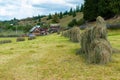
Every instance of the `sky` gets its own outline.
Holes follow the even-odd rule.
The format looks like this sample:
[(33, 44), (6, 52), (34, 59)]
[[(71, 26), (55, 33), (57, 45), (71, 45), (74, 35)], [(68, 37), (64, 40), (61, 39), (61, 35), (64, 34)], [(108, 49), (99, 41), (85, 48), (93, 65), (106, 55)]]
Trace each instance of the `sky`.
[(71, 8), (75, 8), (77, 4), (78, 5), (81, 5), (83, 2), (83, 0), (0, 0), (0, 20), (9, 20), (15, 18), (20, 19), (34, 16), (41, 15), (48, 15), (49, 13), (53, 14), (53, 13), (62, 11), (63, 12), (70, 9)]

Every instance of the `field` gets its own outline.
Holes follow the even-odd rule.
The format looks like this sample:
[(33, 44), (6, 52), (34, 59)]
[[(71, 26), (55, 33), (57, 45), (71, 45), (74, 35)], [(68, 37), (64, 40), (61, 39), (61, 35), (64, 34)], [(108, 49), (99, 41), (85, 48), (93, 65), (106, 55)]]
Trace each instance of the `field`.
[[(80, 47), (80, 44), (78, 43), (74, 43), (69, 41), (69, 39), (62, 37), (61, 36), (56, 34), (52, 34), (52, 35), (37, 37), (37, 39), (30, 41), (27, 40), (23, 42), (17, 42), (16, 43), (15, 38), (10, 38), (13, 42), (8, 44), (0, 44), (0, 80), (120, 80), (120, 54), (118, 53), (113, 54), (112, 57), (112, 62), (109, 62), (111, 63), (105, 65), (101, 65), (87, 64), (84, 59), (81, 55), (76, 55), (76, 49), (77, 51)], [(120, 32), (119, 30), (117, 31), (109, 31), (109, 36), (108, 38), (110, 42), (112, 45), (112, 47), (120, 49)], [(0, 38), (0, 40), (7, 39), (9, 39), (7, 38)]]

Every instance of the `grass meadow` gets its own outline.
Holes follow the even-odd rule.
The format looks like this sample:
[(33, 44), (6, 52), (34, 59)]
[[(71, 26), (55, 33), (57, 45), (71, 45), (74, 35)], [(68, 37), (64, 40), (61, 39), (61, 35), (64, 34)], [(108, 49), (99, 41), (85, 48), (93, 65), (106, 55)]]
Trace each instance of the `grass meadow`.
[[(81, 55), (76, 55), (76, 49), (77, 51), (80, 47), (80, 44), (78, 43), (74, 43), (69, 41), (69, 39), (56, 34), (51, 34), (53, 35), (43, 36), (37, 37), (37, 39), (29, 41), (26, 38), (26, 41), (22, 42), (16, 42), (16, 38), (0, 38), (0, 40), (8, 39), (12, 40), (12, 43), (4, 44), (0, 44), (0, 80), (120, 80), (120, 53), (116, 53), (112, 55), (112, 60), (109, 64), (103, 65), (101, 65), (87, 64), (84, 59)], [(108, 38), (110, 42), (114, 48), (120, 49), (120, 31), (109, 31), (109, 36)]]

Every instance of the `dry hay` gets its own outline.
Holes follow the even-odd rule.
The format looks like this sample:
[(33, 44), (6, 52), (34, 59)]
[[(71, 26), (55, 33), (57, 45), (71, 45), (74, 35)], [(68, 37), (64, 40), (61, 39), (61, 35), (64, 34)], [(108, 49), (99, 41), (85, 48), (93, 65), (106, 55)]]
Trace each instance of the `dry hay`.
[(74, 27), (70, 29), (62, 32), (62, 36), (70, 38), (71, 41), (75, 42), (79, 42), (80, 40), (80, 31), (79, 27)]
[(9, 40), (1, 40), (0, 43), (1, 44), (11, 43), (13, 41)]
[(88, 62), (91, 63), (98, 63), (103, 64), (108, 63), (111, 59), (112, 49), (110, 44), (108, 40), (107, 41), (107, 36), (106, 25), (104, 19), (99, 16), (97, 19), (97, 23), (96, 26), (88, 29), (83, 33), (81, 40), (81, 53), (84, 53)]
[(80, 31), (79, 27), (72, 27), (74, 28), (70, 29), (70, 40), (74, 42), (79, 42), (80, 40)]
[(16, 43), (17, 42), (25, 41), (25, 38), (23, 37), (19, 37), (16, 39)]
[(67, 30), (62, 32), (62, 36), (67, 37), (69, 38), (70, 36), (70, 30)]
[(115, 48), (113, 48), (112, 51), (114, 53), (120, 53), (120, 50)]

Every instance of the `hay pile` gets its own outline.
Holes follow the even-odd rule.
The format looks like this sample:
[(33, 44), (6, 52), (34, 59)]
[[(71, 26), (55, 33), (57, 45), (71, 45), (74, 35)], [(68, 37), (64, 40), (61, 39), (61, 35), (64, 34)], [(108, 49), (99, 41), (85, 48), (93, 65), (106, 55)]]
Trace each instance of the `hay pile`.
[(79, 42), (80, 40), (80, 31), (79, 27), (74, 27), (70, 29), (63, 32), (62, 35), (62, 36), (70, 38), (71, 41), (74, 42)]
[(81, 52), (84, 53), (86, 58), (89, 63), (93, 63), (104, 64), (110, 62), (111, 58), (112, 50), (111, 46), (108, 40), (107, 39), (107, 35), (106, 26), (105, 22), (103, 18), (99, 16), (99, 18), (98, 16), (96, 20), (98, 21), (97, 22), (96, 26), (88, 29), (83, 33), (81, 40)]
[(69, 38), (70, 36), (70, 30), (67, 30), (62, 32), (62, 36), (67, 37)]
[(70, 29), (70, 40), (74, 42), (79, 42), (80, 40), (80, 29), (77, 27), (72, 27), (74, 28)]

